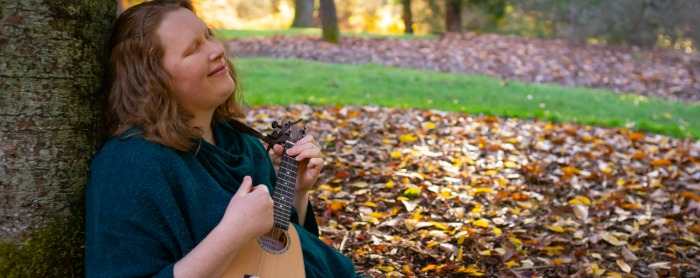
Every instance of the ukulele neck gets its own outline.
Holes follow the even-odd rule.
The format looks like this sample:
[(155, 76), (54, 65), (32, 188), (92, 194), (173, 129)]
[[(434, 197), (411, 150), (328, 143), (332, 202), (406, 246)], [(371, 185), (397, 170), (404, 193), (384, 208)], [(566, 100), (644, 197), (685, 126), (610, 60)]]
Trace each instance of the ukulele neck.
[(297, 177), (298, 163), (295, 159), (285, 154), (287, 149), (293, 147), (294, 144), (288, 141), (285, 147), (285, 153), (282, 157), (279, 169), (277, 182), (273, 197), (274, 205), (274, 225), (280, 229), (287, 230), (289, 225), (289, 220), (295, 194), (295, 189)]

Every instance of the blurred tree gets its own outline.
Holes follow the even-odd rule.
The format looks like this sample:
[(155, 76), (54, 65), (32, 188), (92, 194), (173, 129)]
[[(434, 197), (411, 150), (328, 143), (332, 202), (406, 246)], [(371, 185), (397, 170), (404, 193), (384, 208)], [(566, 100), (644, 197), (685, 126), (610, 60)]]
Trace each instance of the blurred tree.
[[(604, 19), (607, 15), (599, 13), (606, 10), (614, 10), (614, 6), (618, 6), (616, 2), (603, 3), (599, 0), (511, 0), (511, 4), (515, 7), (523, 10), (523, 12), (530, 15), (546, 27), (546, 31), (545, 36), (551, 37), (564, 38), (574, 41), (581, 41), (586, 39), (598, 29), (604, 29), (607, 24), (603, 23)], [(628, 11), (617, 16), (634, 17), (634, 14), (629, 14)], [(620, 22), (627, 19), (617, 18), (616, 21)]]
[(411, 8), (411, 0), (402, 0), (402, 4), (403, 8), (402, 18), (404, 23), (405, 29), (404, 33), (411, 34), (414, 32), (413, 27), (412, 28), (413, 22)]
[(438, 32), (441, 30), (446, 30), (444, 25), (446, 22), (443, 11), (444, 7), (444, 2), (442, 1), (438, 2), (437, 0), (428, 0), (427, 4), (429, 8), (423, 10), (424, 17), (424, 21), (428, 23), (432, 32)]
[(462, 0), (447, 0), (446, 11), (446, 18), (445, 16), (446, 24), (446, 32), (461, 32), (462, 30), (461, 13), (462, 15)]
[[(66, 219), (83, 219), (84, 190), (87, 180), (89, 160), (102, 142), (101, 132), (103, 92), (103, 82), (108, 54), (108, 42), (118, 3), (112, 0), (25, 0), (21, 1), (1, 1), (0, 10), (0, 143), (0, 236), (5, 244), (19, 244), (29, 233), (34, 236), (24, 243), (35, 247), (14, 250), (31, 254), (11, 254), (7, 257), (0, 257), (0, 269), (9, 264), (10, 270), (2, 270), (0, 276), (17, 277), (67, 277), (82, 276), (82, 248), (80, 244), (84, 239), (84, 223), (68, 223)], [(51, 245), (37, 245), (47, 233), (34, 233), (55, 218), (64, 226), (57, 230), (70, 231), (49, 240)]]
[(294, 0), (295, 8), (295, 13), (294, 20), (291, 27), (301, 27), (306, 28), (313, 27), (314, 0)]
[(340, 33), (338, 23), (337, 13), (335, 5), (334, 0), (320, 0), (320, 9), (319, 11), (321, 19), (322, 29), (322, 36), (325, 41), (340, 44)]
[[(233, 6), (237, 14), (238, 18), (244, 21), (249, 21), (254, 20), (268, 16), (275, 13), (275, 10), (277, 10), (276, 1), (274, 0), (268, 0), (246, 1), (242, 0), (236, 1), (227, 0), (222, 2), (221, 6)], [(216, 2), (218, 1), (206, 0), (198, 0), (203, 3), (199, 5), (199, 7), (204, 7), (204, 2)], [(195, 8), (198, 7), (195, 3)]]
[(473, 27), (475, 29), (489, 31), (498, 29), (504, 20), (506, 15), (506, 9), (508, 5), (508, 0), (466, 0), (467, 9), (474, 11), (478, 11), (478, 18), (474, 21), (483, 22)]
[(659, 45), (664, 46), (683, 44), (693, 44), (688, 41), (700, 42), (700, 7), (700, 1), (682, 0), (619, 0), (613, 1), (591, 0), (510, 0), (513, 7), (535, 18), (540, 22), (545, 22), (548, 27), (547, 35), (551, 37), (565, 38), (570, 40), (583, 42), (589, 40), (594, 40), (614, 44), (629, 44), (648, 48)]

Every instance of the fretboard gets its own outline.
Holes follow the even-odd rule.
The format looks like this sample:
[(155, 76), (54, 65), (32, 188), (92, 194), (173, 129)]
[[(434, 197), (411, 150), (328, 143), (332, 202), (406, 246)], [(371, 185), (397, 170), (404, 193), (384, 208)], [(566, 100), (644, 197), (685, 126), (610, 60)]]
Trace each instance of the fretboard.
[[(288, 229), (290, 215), (293, 204), (298, 168), (298, 163), (295, 159), (284, 154), (281, 160), (275, 192), (273, 196), (274, 206), (274, 225), (279, 228), (284, 230)], [(294, 144), (287, 141), (285, 149), (291, 148)]]

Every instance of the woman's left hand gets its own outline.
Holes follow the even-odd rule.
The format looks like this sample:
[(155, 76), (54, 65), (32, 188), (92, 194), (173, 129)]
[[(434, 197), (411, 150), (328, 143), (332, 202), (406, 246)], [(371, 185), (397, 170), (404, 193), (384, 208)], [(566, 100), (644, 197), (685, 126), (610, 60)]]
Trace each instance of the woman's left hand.
[[(323, 156), (312, 135), (307, 135), (295, 143), (293, 147), (287, 150), (287, 154), (299, 162), (298, 169), (298, 174), (296, 187), (296, 191), (304, 193), (310, 189), (317, 180), (324, 165)], [(275, 153), (282, 156), (283, 147), (279, 145), (274, 146)]]

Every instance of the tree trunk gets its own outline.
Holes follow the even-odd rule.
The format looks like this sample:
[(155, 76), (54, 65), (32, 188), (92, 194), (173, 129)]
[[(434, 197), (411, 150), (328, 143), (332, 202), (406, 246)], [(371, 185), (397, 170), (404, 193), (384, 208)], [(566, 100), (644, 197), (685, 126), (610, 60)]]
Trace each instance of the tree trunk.
[(411, 7), (411, 0), (402, 0), (403, 10), (402, 16), (405, 27), (405, 29), (404, 33), (411, 34), (414, 32), (412, 25), (413, 25)]
[(338, 44), (340, 41), (340, 35), (337, 16), (337, 12), (335, 6), (334, 0), (320, 0), (320, 14), (322, 26), (322, 36), (325, 41)]
[(313, 27), (314, 0), (294, 0), (295, 6), (295, 16), (291, 27), (297, 27), (308, 28)]
[[(442, 15), (443, 15), (442, 9), (440, 4), (438, 4), (437, 0), (428, 0), (428, 5), (430, 12), (430, 17), (428, 21), (430, 25), (430, 29), (432, 33), (439, 33), (443, 32), (444, 28), (443, 23), (446, 23), (446, 21)], [(439, 0), (442, 1), (444, 0)]]
[(446, 32), (461, 32), (462, 27), (461, 20), (461, 14), (462, 0), (447, 0), (446, 5)]
[(576, 1), (570, 1), (568, 8), (569, 15), (568, 34), (567, 36), (569, 41), (578, 41), (578, 27), (580, 19), (581, 7), (578, 6)]
[(0, 237), (4, 243), (19, 243), (26, 235), (43, 227), (56, 216), (63, 219), (71, 215), (83, 216), (84, 190), (87, 179), (89, 160), (102, 142), (101, 122), (103, 94), (103, 77), (106, 67), (108, 42), (116, 12), (117, 1), (103, 0), (1, 0), (0, 9)]

